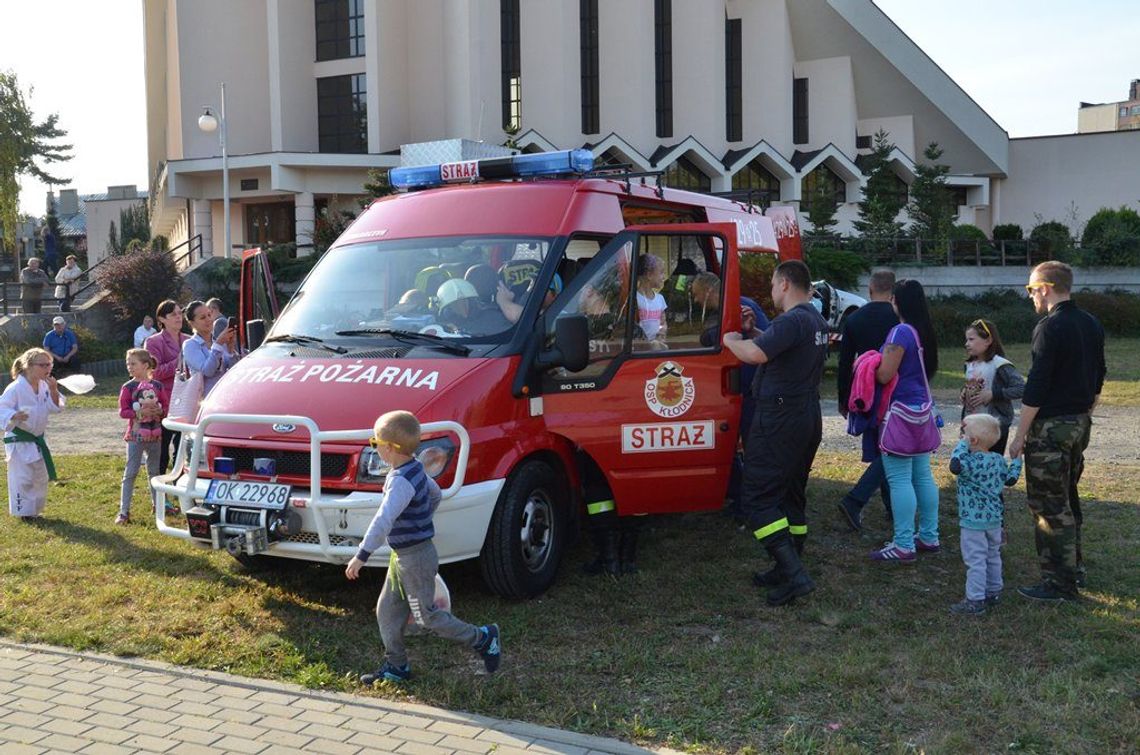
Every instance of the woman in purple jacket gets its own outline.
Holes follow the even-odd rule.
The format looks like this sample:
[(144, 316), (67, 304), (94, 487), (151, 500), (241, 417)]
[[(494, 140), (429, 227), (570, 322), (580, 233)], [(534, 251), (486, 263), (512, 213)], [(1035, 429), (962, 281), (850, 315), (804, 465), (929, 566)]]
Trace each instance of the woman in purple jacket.
[[(159, 332), (147, 338), (143, 346), (155, 359), (157, 364), (152, 377), (162, 384), (168, 402), (172, 391), (175, 374), (183, 344), (188, 338), (182, 331), (184, 321), (182, 308), (177, 302), (168, 299), (160, 303), (156, 310), (156, 320), (159, 328)], [(179, 443), (181, 434), (163, 427), (160, 457), (160, 468), (164, 474), (169, 468), (171, 443)]]

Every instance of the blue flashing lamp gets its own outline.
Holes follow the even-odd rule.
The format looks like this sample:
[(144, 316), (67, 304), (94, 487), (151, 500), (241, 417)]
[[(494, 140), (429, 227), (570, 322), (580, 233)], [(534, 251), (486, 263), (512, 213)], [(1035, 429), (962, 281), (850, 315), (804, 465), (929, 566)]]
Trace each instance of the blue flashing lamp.
[(398, 189), (410, 189), (427, 188), (441, 185), (440, 165), (430, 165), (394, 168), (389, 171), (389, 184)]
[(389, 182), (393, 187), (404, 190), (430, 188), (454, 182), (469, 182), (480, 179), (502, 179), (587, 173), (594, 168), (594, 156), (589, 150), (579, 149), (544, 153), (524, 154), (507, 157), (390, 169)]

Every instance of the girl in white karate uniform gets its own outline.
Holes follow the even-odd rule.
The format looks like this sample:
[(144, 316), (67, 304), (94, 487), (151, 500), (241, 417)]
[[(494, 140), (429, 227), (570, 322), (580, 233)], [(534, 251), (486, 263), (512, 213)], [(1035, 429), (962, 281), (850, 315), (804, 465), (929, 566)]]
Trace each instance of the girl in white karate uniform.
[(51, 457), (43, 438), (49, 415), (61, 411), (65, 403), (51, 374), (53, 361), (49, 352), (40, 348), (31, 348), (13, 362), (11, 369), (12, 381), (0, 396), (0, 424), (4, 429), (4, 448), (8, 469), (7, 473), (10, 515), (32, 520), (42, 515), (46, 502), (49, 478), (54, 479), (54, 468), (51, 464)]

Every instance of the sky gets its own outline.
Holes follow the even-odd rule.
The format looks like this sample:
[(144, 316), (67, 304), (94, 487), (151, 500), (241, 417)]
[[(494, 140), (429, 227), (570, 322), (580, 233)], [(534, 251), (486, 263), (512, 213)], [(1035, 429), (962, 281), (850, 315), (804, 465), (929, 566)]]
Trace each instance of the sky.
[[(1135, 53), (1140, 35), (1140, 15), (1136, 0), (876, 0), (878, 6), (1013, 137), (1075, 132), (1079, 102), (1111, 102), (1126, 99), (1130, 80), (1140, 77), (1140, 57)], [(74, 158), (56, 171), (83, 194), (102, 192), (110, 185), (133, 184), (148, 188), (141, 0), (55, 0), (51, 2), (0, 0), (0, 70), (15, 70), (24, 90), (34, 87), (29, 103), (38, 119), (57, 112), (74, 148)], [(26, 178), (21, 181), (21, 211), (42, 216), (47, 186)]]

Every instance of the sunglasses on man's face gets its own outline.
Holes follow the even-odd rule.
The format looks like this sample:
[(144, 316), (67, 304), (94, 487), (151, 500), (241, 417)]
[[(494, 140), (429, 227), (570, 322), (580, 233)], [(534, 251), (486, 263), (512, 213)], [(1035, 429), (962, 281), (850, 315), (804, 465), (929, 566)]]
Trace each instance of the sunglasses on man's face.
[(1025, 287), (1027, 292), (1031, 294), (1046, 287), (1053, 287), (1054, 283), (1047, 281), (1039, 281), (1039, 282), (1027, 284)]

